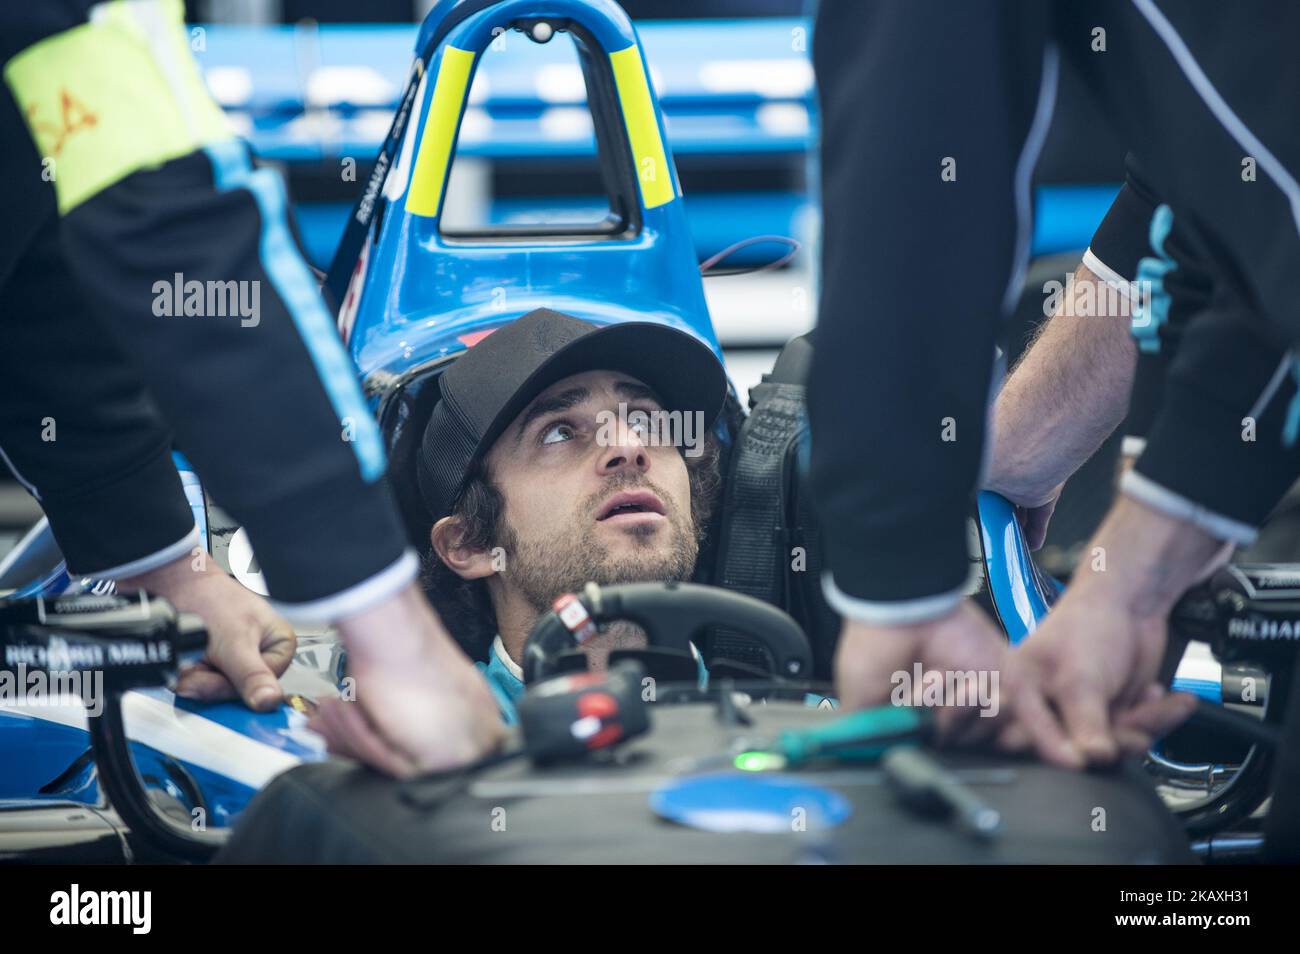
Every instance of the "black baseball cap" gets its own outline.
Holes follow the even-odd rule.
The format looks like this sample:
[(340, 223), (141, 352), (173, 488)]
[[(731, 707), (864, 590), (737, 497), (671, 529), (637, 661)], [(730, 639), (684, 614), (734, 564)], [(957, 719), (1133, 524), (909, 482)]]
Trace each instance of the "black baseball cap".
[(666, 411), (704, 412), (707, 429), (713, 425), (726, 397), (727, 381), (721, 361), (705, 343), (683, 331), (652, 322), (622, 322), (601, 326), (550, 309), (537, 309), (492, 332), (464, 353), (440, 377), (440, 399), (432, 411), (417, 458), (417, 477), (421, 496), (434, 521), (450, 513), (472, 469), (520, 412), (547, 387), (573, 374), (599, 369), (620, 371), (637, 378), (655, 391)]

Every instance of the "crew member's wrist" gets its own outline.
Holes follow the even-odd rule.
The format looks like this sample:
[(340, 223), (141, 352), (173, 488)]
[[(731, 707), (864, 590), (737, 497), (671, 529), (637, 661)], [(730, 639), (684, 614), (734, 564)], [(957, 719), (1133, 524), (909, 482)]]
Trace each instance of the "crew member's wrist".
[(392, 596), (366, 609), (338, 621), (336, 626), (354, 665), (415, 666), (432, 661), (454, 662), (457, 656), (464, 660), (416, 583), (412, 581)]
[(144, 572), (128, 577), (119, 578), (117, 582), (121, 589), (139, 589), (165, 596), (171, 591), (190, 582), (199, 574), (208, 572), (209, 568), (206, 560), (195, 560), (191, 554), (187, 552), (173, 560)]
[(1060, 481), (1053, 481), (1054, 475), (1045, 475), (1038, 480), (1037, 464), (1018, 459), (1009, 440), (1005, 439), (999, 441), (994, 438), (994, 450), (988, 471), (981, 489), (999, 494), (1018, 506), (1031, 507), (1042, 506), (1055, 498)]
[(1046, 505), (1057, 497), (1060, 484), (1046, 485), (1006, 480), (991, 476), (981, 489), (999, 494), (1015, 505), (1028, 508), (1033, 508)]
[(1223, 549), (1225, 542), (1192, 523), (1163, 513), (1121, 494), (1080, 559), (1071, 580), (1071, 588), (1087, 591), (1095, 598), (1124, 606), (1135, 619), (1164, 619), (1177, 601), (1203, 574), (1207, 566)]

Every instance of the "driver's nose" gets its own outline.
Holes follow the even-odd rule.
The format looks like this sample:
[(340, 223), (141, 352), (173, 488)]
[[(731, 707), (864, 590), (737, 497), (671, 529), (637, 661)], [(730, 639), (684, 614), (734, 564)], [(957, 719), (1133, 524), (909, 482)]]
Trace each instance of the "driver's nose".
[(645, 472), (650, 469), (650, 458), (638, 430), (632, 427), (616, 428), (612, 441), (599, 449), (598, 464), (598, 475), (609, 476), (619, 471), (626, 470)]

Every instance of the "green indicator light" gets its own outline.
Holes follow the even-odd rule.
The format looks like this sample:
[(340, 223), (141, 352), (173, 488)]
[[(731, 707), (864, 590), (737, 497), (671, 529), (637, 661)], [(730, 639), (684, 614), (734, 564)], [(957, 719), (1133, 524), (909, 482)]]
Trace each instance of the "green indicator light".
[(734, 761), (734, 765), (739, 771), (758, 772), (772, 770), (779, 770), (785, 766), (786, 760), (781, 756), (775, 753), (751, 751), (738, 754)]

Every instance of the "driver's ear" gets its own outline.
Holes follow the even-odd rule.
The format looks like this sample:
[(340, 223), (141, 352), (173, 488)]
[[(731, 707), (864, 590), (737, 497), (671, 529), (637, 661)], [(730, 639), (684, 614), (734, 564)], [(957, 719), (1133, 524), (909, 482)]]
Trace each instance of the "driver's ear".
[(447, 516), (437, 521), (430, 531), (431, 543), (438, 558), (462, 579), (469, 580), (490, 577), (496, 573), (492, 551), (487, 549), (477, 549), (463, 545), (464, 529), (459, 517)]

